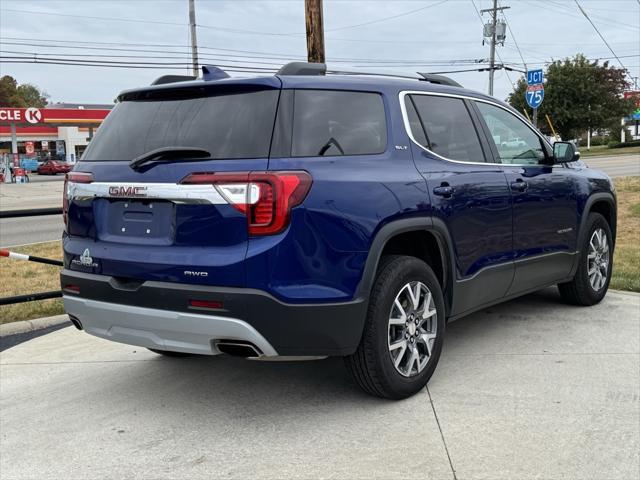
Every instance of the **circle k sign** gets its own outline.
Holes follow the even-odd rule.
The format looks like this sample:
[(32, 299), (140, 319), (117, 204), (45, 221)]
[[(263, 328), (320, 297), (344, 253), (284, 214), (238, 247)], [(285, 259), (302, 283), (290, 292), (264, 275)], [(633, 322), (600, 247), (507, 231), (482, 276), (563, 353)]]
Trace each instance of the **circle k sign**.
[(36, 124), (41, 122), (42, 120), (42, 115), (41, 111), (37, 108), (27, 108), (25, 112), (25, 120), (30, 123), (32, 124)]
[(40, 109), (33, 107), (24, 109), (22, 108), (4, 108), (0, 107), (0, 123), (4, 124), (7, 123), (23, 123), (36, 124), (43, 123), (44, 115)]

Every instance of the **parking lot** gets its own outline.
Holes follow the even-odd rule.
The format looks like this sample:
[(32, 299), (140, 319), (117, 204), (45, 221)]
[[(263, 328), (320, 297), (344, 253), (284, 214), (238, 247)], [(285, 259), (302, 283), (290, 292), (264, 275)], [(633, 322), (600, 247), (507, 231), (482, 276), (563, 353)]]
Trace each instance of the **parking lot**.
[(163, 358), (145, 350), (93, 338), (70, 327), (15, 346), (1, 354), (1, 478), (374, 478), (469, 479), (630, 479), (639, 477), (640, 425), (640, 295), (611, 291), (601, 305), (587, 309), (562, 305), (554, 288), (477, 313), (449, 325), (442, 360), (426, 391), (400, 403), (366, 397), (350, 380), (339, 359), (292, 363), (254, 362), (228, 357)]

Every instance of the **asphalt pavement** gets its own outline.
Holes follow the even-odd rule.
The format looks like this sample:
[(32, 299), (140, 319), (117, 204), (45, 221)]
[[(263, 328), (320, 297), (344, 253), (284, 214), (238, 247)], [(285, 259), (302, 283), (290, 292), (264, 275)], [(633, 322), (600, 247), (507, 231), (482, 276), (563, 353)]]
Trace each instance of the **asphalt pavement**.
[(0, 219), (0, 247), (10, 247), (33, 243), (44, 242), (61, 239), (63, 228), (63, 222), (61, 214), (51, 216), (26, 217), (16, 218), (10, 218)]
[(49, 177), (56, 179), (53, 181), (47, 181), (12, 184), (0, 183), (0, 210), (5, 211), (26, 209), (62, 207), (62, 197), (64, 181), (61, 177)]
[(49, 182), (64, 182), (64, 174), (50, 175), (39, 175), (36, 173), (30, 173), (29, 176), (30, 183)]
[(611, 177), (630, 176), (636, 176), (640, 175), (640, 154), (628, 154), (630, 155), (608, 156), (584, 157), (584, 161), (589, 167), (601, 170)]
[(362, 394), (349, 378), (340, 359), (292, 363), (265, 363), (226, 357), (165, 358), (144, 350), (92, 337), (69, 327), (11, 348), (0, 354), (0, 470), (2, 479), (149, 478), (303, 478), (510, 479), (639, 479), (640, 473), (640, 295), (610, 292), (602, 304), (589, 308), (564, 305), (553, 288), (478, 313), (449, 325), (442, 359), (427, 389), (405, 401), (385, 401)]

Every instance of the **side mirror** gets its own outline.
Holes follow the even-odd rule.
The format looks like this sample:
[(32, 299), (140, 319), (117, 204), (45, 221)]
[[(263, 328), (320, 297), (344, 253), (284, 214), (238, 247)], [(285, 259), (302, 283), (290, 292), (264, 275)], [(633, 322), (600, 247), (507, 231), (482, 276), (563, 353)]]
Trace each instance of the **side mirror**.
[(554, 163), (567, 163), (576, 161), (580, 159), (580, 153), (576, 149), (573, 143), (567, 142), (556, 142), (553, 146)]

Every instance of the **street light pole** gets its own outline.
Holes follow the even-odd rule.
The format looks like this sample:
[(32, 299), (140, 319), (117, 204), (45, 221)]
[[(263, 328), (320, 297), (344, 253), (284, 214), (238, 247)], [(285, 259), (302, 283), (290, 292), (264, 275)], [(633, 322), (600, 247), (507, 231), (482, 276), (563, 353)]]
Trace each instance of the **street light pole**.
[(193, 75), (197, 77), (199, 73), (198, 57), (197, 40), (196, 28), (195, 11), (195, 0), (189, 0), (189, 17), (190, 31), (191, 43), (192, 65)]
[(322, 0), (305, 0), (305, 12), (306, 34), (307, 43), (308, 61), (314, 63), (325, 63), (324, 35), (323, 24), (323, 4)]

